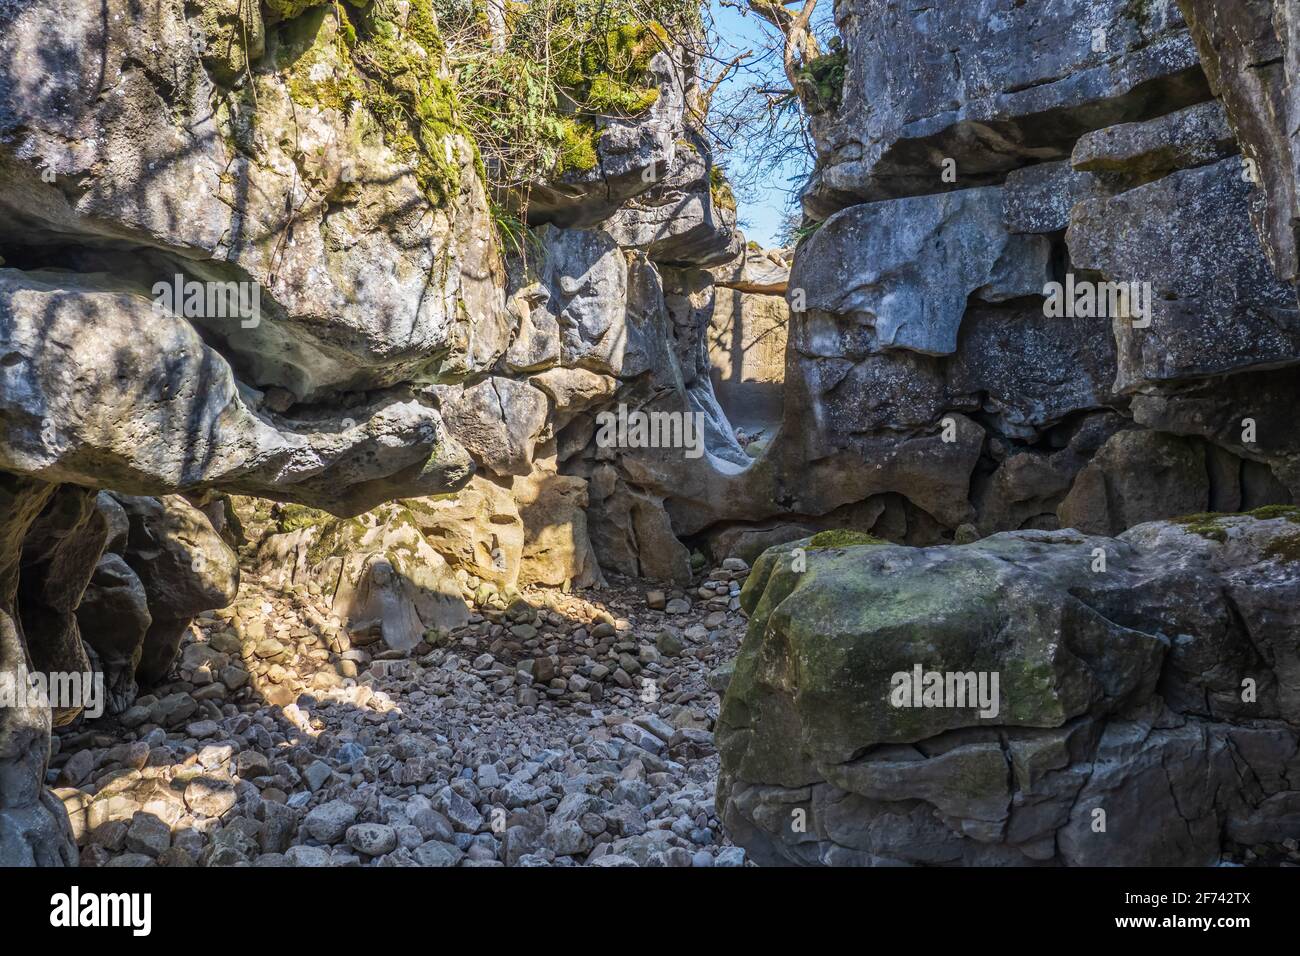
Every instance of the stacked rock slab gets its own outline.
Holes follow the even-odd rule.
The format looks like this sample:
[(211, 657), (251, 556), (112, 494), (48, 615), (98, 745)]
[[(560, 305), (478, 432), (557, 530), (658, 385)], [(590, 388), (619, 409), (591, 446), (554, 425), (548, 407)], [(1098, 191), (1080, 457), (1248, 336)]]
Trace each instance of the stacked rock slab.
[[(1002, 2), (917, 8), (864, 0), (836, 5), (847, 61), (840, 105), (813, 117), (819, 165), (804, 195), (807, 236), (796, 249), (786, 295), (791, 307), (781, 429), (751, 469), (701, 468), (698, 476), (652, 462), (641, 485), (663, 495), (677, 533), (720, 535), (794, 525), (814, 528), (871, 518), (861, 529), (890, 539), (922, 544), (1005, 530), (1082, 526), (1107, 533), (1193, 510), (1238, 510), (1297, 500), (1295, 432), (1279, 420), (1300, 390), (1300, 316), (1287, 237), (1294, 226), (1293, 79), (1282, 66), (1295, 47), (1292, 4), (1246, 4), (1240, 17), (1187, 3), (1192, 30), (1175, 2)], [(1163, 498), (1142, 482), (1183, 489)]]

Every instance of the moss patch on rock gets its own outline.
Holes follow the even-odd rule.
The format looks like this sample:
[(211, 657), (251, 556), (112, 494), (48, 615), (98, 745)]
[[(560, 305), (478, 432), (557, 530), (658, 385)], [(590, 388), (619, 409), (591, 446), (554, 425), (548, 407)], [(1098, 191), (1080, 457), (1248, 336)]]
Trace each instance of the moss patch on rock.
[(1197, 534), (1207, 539), (1222, 542), (1227, 540), (1227, 530), (1221, 523), (1224, 519), (1238, 517), (1247, 517), (1259, 520), (1274, 520), (1283, 519), (1300, 526), (1300, 507), (1292, 505), (1270, 505), (1244, 512), (1198, 513), (1172, 519), (1173, 523), (1180, 525), (1189, 533)]
[(362, 7), (334, 3), (326, 7), (308, 6), (281, 28), (283, 44), (278, 63), (285, 72), (291, 99), (304, 108), (334, 109), (346, 113), (359, 105), (385, 144), (413, 168), (421, 190), (434, 205), (443, 205), (458, 193), (462, 168), (461, 141), (473, 148), (474, 141), (462, 119), (456, 91), (450, 79), (438, 71), (443, 45), (430, 0), (373, 0)]
[(854, 547), (868, 545), (885, 545), (890, 543), (868, 533), (850, 529), (833, 529), (817, 533), (810, 539), (809, 547), (819, 549)]
[(1295, 533), (1278, 537), (1263, 549), (1263, 554), (1268, 558), (1286, 563), (1293, 563), (1300, 562), (1300, 533)]
[(277, 533), (286, 533), (310, 527), (320, 528), (333, 521), (338, 520), (327, 512), (299, 504), (286, 504), (279, 507), (279, 513), (276, 522)]
[(847, 59), (846, 52), (842, 49), (808, 61), (797, 73), (799, 91), (810, 112), (815, 113), (832, 112), (838, 108), (842, 101)]

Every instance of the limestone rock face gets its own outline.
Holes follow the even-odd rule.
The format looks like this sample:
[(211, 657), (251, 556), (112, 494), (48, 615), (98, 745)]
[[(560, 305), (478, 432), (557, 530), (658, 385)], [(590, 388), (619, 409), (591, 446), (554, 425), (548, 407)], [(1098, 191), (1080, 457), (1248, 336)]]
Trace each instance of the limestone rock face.
[[(717, 735), (723, 761), (717, 806), (729, 830), (760, 862), (809, 864), (1200, 865), (1215, 863), (1239, 834), (1258, 844), (1281, 843), (1289, 827), (1273, 810), (1295, 800), (1291, 787), (1273, 771), (1296, 746), (1290, 652), (1279, 647), (1299, 584), (1292, 548), (1299, 537), (1294, 509), (1278, 516), (1224, 518), (1207, 525), (1147, 523), (1114, 540), (1067, 531), (1006, 533), (967, 546), (912, 549), (884, 545), (816, 546), (815, 538), (771, 548), (760, 557), (741, 597), (752, 618), (723, 705)], [(929, 702), (900, 693), (917, 671), (972, 674), (971, 697), (947, 696), (943, 680)], [(1097, 807), (1107, 812), (1104, 833), (1092, 828)], [(1251, 612), (1237, 617), (1225, 609), (1239, 599)], [(1106, 555), (1106, 572), (1094, 572), (1097, 550)], [(1241, 693), (1246, 676), (1260, 692)]]
[(1048, 243), (1034, 238), (1013, 239), (1003, 225), (1001, 195), (997, 189), (975, 189), (852, 207), (835, 215), (819, 228), (796, 259), (790, 278), (791, 296), (807, 304), (797, 311), (831, 313), (852, 323), (879, 348), (900, 348), (933, 355), (951, 354), (956, 348), (958, 327), (969, 296), (977, 291), (993, 301), (1040, 293), (1048, 276)]
[(94, 656), (98, 671), (104, 675), (106, 691), (109, 695), (106, 709), (111, 713), (120, 713), (133, 703), (138, 692), (137, 671), (153, 621), (143, 584), (127, 562), (117, 553), (104, 553), (76, 609), (81, 637)]
[(1009, 171), (1033, 162), (1066, 159), (1080, 133), (1145, 117), (1154, 101), (1174, 110), (1208, 98), (1196, 51), (1178, 10), (1171, 4), (1134, 4), (1124, 0), (1070, 0), (1058, 3), (979, 0), (976, 4), (912, 8), (880, 0), (857, 0), (837, 6), (836, 18), (848, 52), (841, 106), (813, 121), (821, 168), (805, 195), (805, 208), (821, 219), (840, 207), (867, 200), (938, 192), (948, 187), (941, 178), (943, 158), (955, 160), (960, 182), (973, 187), (999, 182)]
[(1179, 0), (1179, 5), (1188, 22), (1213, 90), (1221, 97), (1245, 156), (1254, 164), (1251, 175), (1261, 183), (1266, 199), (1251, 210), (1277, 275), (1294, 283), (1300, 276), (1300, 129), (1300, 9), (1294, 0), (1245, 0), (1240, 4), (1222, 5), (1209, 0)]
[[(781, 428), (749, 469), (682, 480), (667, 467), (638, 462), (635, 486), (662, 494), (675, 526), (730, 552), (769, 540), (742, 597), (752, 619), (719, 720), (719, 810), (732, 836), (764, 862), (843, 864), (1212, 863), (1249, 845), (1277, 844), (1297, 798), (1275, 773), (1295, 747), (1286, 704), (1289, 661), (1270, 649), (1291, 624), (1275, 602), (1293, 587), (1295, 523), (1275, 508), (1297, 502), (1295, 429), (1286, 420), (1297, 399), (1295, 90), (1296, 12), (1288, 0), (1245, 3), (1005, 2), (919, 7), (858, 0), (836, 5), (846, 67), (839, 104), (813, 118), (819, 166), (803, 197), (806, 219), (785, 295), (791, 306)], [(995, 718), (960, 709), (892, 707), (890, 677), (914, 668), (1001, 673), (1004, 704)], [(836, 522), (919, 547), (816, 548), (792, 535)], [(1111, 821), (1104, 841), (1090, 827), (1097, 808)], [(1180, 514), (1246, 511), (1253, 516), (1177, 519)], [(1243, 761), (1269, 785), (1241, 784)], [(1056, 638), (1041, 652), (1019, 642), (1049, 634)], [(1229, 609), (1239, 600), (1262, 609), (1250, 618)], [(1139, 297), (1097, 304), (1123, 286)], [(1063, 289), (1087, 290), (1065, 304)]]
[(748, 430), (779, 425), (783, 414), (783, 390), (790, 309), (782, 296), (716, 287), (708, 332), (710, 372), (718, 402), (733, 425)]
[(493, 376), (471, 387), (443, 386), (439, 388), (442, 415), (450, 431), (480, 466), (497, 475), (528, 474), (531, 470), (535, 447), (548, 419), (549, 407), (547, 395), (527, 382), (503, 376)]
[(358, 644), (382, 640), (390, 650), (409, 651), (422, 641), (428, 631), (448, 631), (466, 623), (470, 614), (448, 561), (426, 539), (413, 512), (399, 503), (382, 506), (356, 518), (338, 519), (320, 512), (292, 511), (281, 517), (279, 532), (258, 542), (256, 561), (278, 584), (319, 587), (339, 624), (353, 634)]
[[(34, 675), (89, 672), (89, 662), (81, 644), (75, 610), (82, 591), (93, 574), (109, 531), (89, 492), (83, 489), (58, 489), (37, 480), (0, 472), (0, 546), (5, 559), (0, 562), (0, 668), (20, 687), (29, 687)], [(0, 865), (75, 865), (77, 857), (66, 810), (44, 786), (52, 725), (66, 724), (75, 718), (80, 708), (53, 707), (24, 695), (0, 716)]]
[[(318, 401), (338, 391), (382, 388), (421, 377), (473, 372), (490, 364), (507, 343), (497, 252), (490, 241), (486, 200), (464, 137), (447, 141), (457, 171), (441, 206), (431, 205), (416, 170), (365, 127), (374, 121), (329, 99), (329, 84), (352, 81), (359, 67), (340, 52), (337, 18), (321, 7), (267, 31), (263, 68), (238, 91), (227, 90), (208, 74), (201, 54), (210, 22), (188, 20), (181, 0), (167, 0), (144, 19), (124, 0), (95, 11), (74, 2), (43, 0), (11, 16), (0, 45), (0, 134), (5, 185), (0, 195), (10, 230), (23, 229), (35, 250), (78, 239), (88, 245), (87, 258), (139, 283), (142, 292), (181, 273), (199, 280), (252, 282), (261, 290), (258, 316), (189, 315), (217, 341), (243, 381), (258, 389), (280, 386), (299, 400)], [(172, 76), (173, 90), (163, 94), (151, 77)], [(61, 39), (45, 58), (35, 54), (55, 34)]]
[(717, 286), (749, 293), (784, 295), (788, 286), (789, 274), (789, 261), (786, 253), (780, 250), (763, 250), (747, 242), (738, 256), (727, 263), (709, 269)]
[(736, 256), (740, 239), (734, 230), (736, 214), (734, 202), (712, 188), (712, 163), (707, 144), (698, 133), (691, 131), (690, 138), (678, 143), (674, 160), (666, 178), (644, 193), (631, 199), (612, 215), (605, 226), (620, 247), (640, 250), (657, 261), (706, 265), (716, 261), (728, 261)]
[(324, 416), (315, 411), (282, 415), (259, 408), (256, 397), (237, 379), (222, 355), (207, 345), (189, 321), (157, 309), (141, 292), (107, 276), (0, 269), (0, 348), (9, 358), (0, 370), (0, 403), (7, 423), (0, 435), (0, 467), (55, 482), (70, 481), (144, 494), (218, 487), (304, 502), (341, 511), (362, 510), (398, 491), (439, 491), (465, 481), (472, 468), (467, 454), (448, 435), (432, 405), (399, 389), (361, 405)]
[(1073, 260), (1081, 268), (1099, 272), (1112, 281), (1150, 283), (1154, 295), (1149, 328), (1137, 328), (1135, 322), (1116, 321), (1115, 335), (1120, 353), (1116, 387), (1129, 391), (1141, 385), (1291, 362), (1300, 354), (1300, 318), (1294, 290), (1276, 277), (1250, 223), (1251, 185), (1243, 180), (1239, 158), (1225, 160), (1176, 173), (1110, 198), (1089, 200), (1075, 206), (1067, 238)]
[(597, 163), (592, 169), (566, 172), (559, 180), (533, 184), (529, 195), (529, 222), (550, 223), (566, 227), (586, 227), (600, 223), (618, 211), (627, 200), (647, 192), (671, 173), (677, 163), (686, 110), (686, 94), (693, 72), (687, 56), (679, 49), (658, 52), (650, 61), (648, 73), (660, 95), (643, 115), (630, 118), (606, 117), (599, 119), (601, 133), (596, 145)]
[(1155, 432), (1139, 431), (1122, 431), (1110, 438), (1077, 476), (1069, 493), (1057, 510), (1062, 526), (1093, 534), (1115, 535), (1128, 528), (1151, 520), (1205, 512), (1210, 507), (1210, 481), (1204, 447), (1189, 440)]
[(117, 496), (129, 518), (130, 528), (122, 555), (140, 581), (148, 604), (151, 623), (143, 644), (137, 674), (140, 681), (149, 685), (165, 678), (173, 664), (184, 629), (198, 612), (226, 606), (235, 599), (240, 578), (236, 553), (217, 535), (204, 513), (177, 495), (160, 498)]
[[(395, 497), (443, 493), (464, 485), (475, 469), (471, 457), (447, 432), (429, 387), (483, 377), (509, 346), (516, 317), (505, 308), (505, 277), (471, 143), (452, 124), (436, 133), (436, 161), (404, 148), (417, 139), (391, 111), (373, 110), (375, 83), (409, 81), (434, 96), (437, 51), (420, 48), (408, 26), (409, 4), (350, 5), (362, 28), (360, 47), (344, 42), (335, 10), (312, 4), (266, 23), (255, 4), (160, 2), (147, 10), (116, 0), (91, 8), (68, 0), (40, 0), (0, 8), (0, 481), (5, 494), (0, 566), (0, 670), (14, 674), (101, 671), (115, 710), (129, 703), (139, 683), (165, 678), (191, 616), (229, 602), (237, 584), (234, 555), (200, 511), (174, 495), (236, 491), (355, 514)], [(65, 815), (43, 790), (50, 724), (73, 721), (81, 708), (58, 703), (53, 710), (5, 709), (0, 724), (0, 864), (74, 862)], [(377, 566), (368, 577), (356, 574), (356, 613), (402, 631), (386, 603), (394, 579)], [(364, 45), (379, 34), (391, 40), (391, 62), (419, 64), (403, 77), (368, 74)], [(119, 492), (122, 506), (95, 507), (97, 488)]]
[[(1013, 528), (1058, 528), (1066, 512), (1088, 527), (1116, 534), (1135, 521), (1172, 516), (1183, 502), (1280, 504), (1293, 501), (1291, 432), (1273, 416), (1300, 358), (1295, 291), (1254, 228), (1273, 195), (1251, 181), (1233, 101), (1202, 65), (1204, 25), (1191, 32), (1175, 4), (999, 2), (969, 8), (917, 9), (865, 0), (837, 5), (846, 77), (838, 105), (813, 117), (819, 166), (804, 196), (806, 219), (785, 292), (790, 308), (779, 426), (753, 450), (755, 466), (731, 471), (711, 464), (696, 477), (644, 456), (629, 468), (638, 487), (661, 495), (679, 533), (786, 522), (818, 529), (839, 509), (893, 494), (889, 509), (856, 513), (877, 536), (906, 525), (909, 541), (951, 540), (966, 521), (982, 534)], [(1169, 468), (1164, 452), (1175, 445), (1186, 450), (1184, 490), (1165, 501), (1136, 487), (1103, 507), (1097, 493)], [(1113, 434), (1136, 424), (1153, 434), (1130, 438), (1124, 466), (1084, 467)], [(720, 287), (746, 288), (750, 256), (714, 269), (714, 316)], [(738, 327), (723, 317), (710, 332), (712, 346)], [(1239, 45), (1226, 21), (1215, 20), (1222, 42)], [(1091, 300), (1065, 300), (1065, 290), (1085, 289)], [(1274, 111), (1270, 136), (1286, 126)], [(1216, 393), (1235, 396), (1209, 407)]]

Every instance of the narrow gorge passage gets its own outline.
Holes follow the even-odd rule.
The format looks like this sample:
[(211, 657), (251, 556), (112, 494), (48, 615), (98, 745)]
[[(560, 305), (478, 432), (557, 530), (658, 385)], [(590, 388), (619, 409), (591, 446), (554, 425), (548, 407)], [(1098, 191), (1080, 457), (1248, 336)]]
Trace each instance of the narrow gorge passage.
[[(246, 576), (234, 605), (199, 617), (181, 646), (176, 673), (116, 717), (56, 737), (55, 765), (85, 865), (354, 866), (371, 859), (434, 866), (503, 861), (507, 865), (742, 866), (745, 852), (727, 841), (714, 814), (717, 754), (710, 731), (744, 623), (730, 606), (745, 573), (733, 562), (687, 594), (650, 591), (630, 581), (586, 593), (528, 590), (506, 610), (477, 615), (434, 647), (422, 644), (408, 654), (388, 650), (376, 635), (346, 635), (314, 589), (278, 588)], [(262, 811), (244, 817), (238, 780), (258, 786)], [(241, 715), (232, 723), (221, 708), (236, 703)], [(118, 742), (147, 727), (134, 742)], [(82, 791), (94, 779), (93, 798)]]
[[(466, 868), (1203, 868), (1228, 881), (1300, 864), (1300, 0), (394, 0), (0, 0), (0, 866), (93, 871), (242, 870), (305, 867), (345, 870)], [(1023, 893), (1064, 894), (1048, 875)]]

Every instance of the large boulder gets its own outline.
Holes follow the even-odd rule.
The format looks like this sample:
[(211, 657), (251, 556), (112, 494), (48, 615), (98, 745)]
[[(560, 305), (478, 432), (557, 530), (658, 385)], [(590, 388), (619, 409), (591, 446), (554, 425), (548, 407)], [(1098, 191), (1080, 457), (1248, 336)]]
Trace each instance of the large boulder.
[(810, 864), (1211, 865), (1244, 844), (1278, 847), (1291, 833), (1287, 816), (1274, 810), (1295, 799), (1291, 785), (1273, 771), (1296, 746), (1293, 657), (1280, 636), (1295, 625), (1300, 517), (1292, 511), (1140, 526), (1118, 539), (1085, 536), (1073, 531), (1005, 533), (965, 546), (911, 549), (869, 541), (805, 539), (764, 552), (741, 594), (751, 619), (720, 714), (717, 735), (722, 763), (717, 807), (732, 836), (761, 862)]

